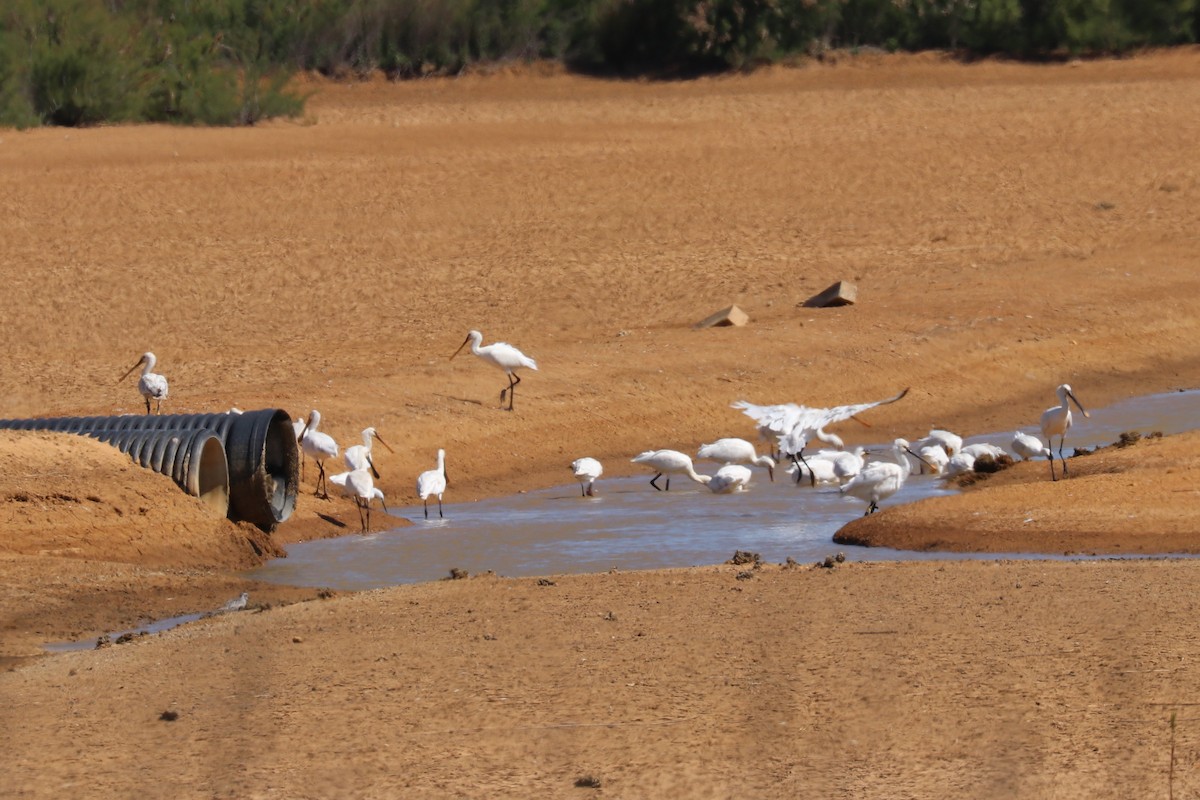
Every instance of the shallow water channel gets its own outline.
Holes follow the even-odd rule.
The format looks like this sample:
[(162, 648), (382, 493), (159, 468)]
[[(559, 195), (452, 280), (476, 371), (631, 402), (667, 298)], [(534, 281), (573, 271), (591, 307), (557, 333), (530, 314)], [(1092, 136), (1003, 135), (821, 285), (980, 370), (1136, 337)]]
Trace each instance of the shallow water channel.
[[(394, 514), (412, 521), (412, 526), (289, 546), (287, 558), (275, 559), (246, 575), (250, 578), (293, 585), (359, 590), (443, 578), (455, 567), (475, 573), (491, 570), (506, 577), (708, 565), (724, 562), (738, 549), (759, 553), (766, 561), (815, 561), (840, 551), (850, 560), (1001, 558), (1051, 558), (1044, 555), (916, 552), (834, 545), (831, 538), (840, 527), (863, 513), (866, 504), (840, 495), (835, 487), (798, 486), (780, 469), (770, 484), (765, 471), (755, 468), (755, 480), (745, 494), (715, 495), (702, 486), (676, 475), (669, 492), (657, 492), (648, 484), (651, 473), (629, 478), (599, 479), (596, 498), (583, 498), (576, 483), (501, 498), (445, 505), (445, 519), (425, 519), (421, 506), (393, 509)], [(1135, 398), (1104, 409), (1088, 409), (1092, 417), (1086, 420), (1076, 411), (1066, 450), (1110, 444), (1124, 431), (1179, 433), (1200, 426), (1200, 389)], [(953, 492), (938, 477), (915, 475), (883, 507)], [(1012, 431), (966, 438), (967, 443), (986, 441), (1008, 448)], [(372, 515), (373, 526), (383, 527), (386, 516), (381, 511)], [(712, 473), (718, 465), (698, 462), (698, 471)], [(452, 479), (446, 497), (456, 494)]]

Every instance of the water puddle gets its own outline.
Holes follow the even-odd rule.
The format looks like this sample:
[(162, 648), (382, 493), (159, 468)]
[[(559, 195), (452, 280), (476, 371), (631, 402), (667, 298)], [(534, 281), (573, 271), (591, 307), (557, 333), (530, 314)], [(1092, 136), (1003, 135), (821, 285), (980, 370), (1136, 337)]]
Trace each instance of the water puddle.
[[(475, 573), (490, 570), (509, 577), (708, 565), (724, 562), (738, 549), (759, 553), (766, 561), (816, 561), (841, 550), (849, 560), (1051, 558), (1042, 554), (976, 554), (915, 552), (833, 545), (834, 532), (864, 511), (864, 503), (840, 495), (835, 488), (796, 486), (781, 471), (775, 484), (757, 469), (749, 492), (736, 495), (716, 495), (684, 478), (674, 479), (671, 492), (657, 492), (647, 484), (650, 476), (599, 480), (596, 498), (582, 498), (576, 484), (472, 503), (446, 504), (445, 519), (424, 519), (421, 506), (400, 509), (396, 515), (413, 521), (413, 527), (292, 545), (286, 558), (274, 560), (247, 574), (253, 579), (293, 585), (359, 590), (444, 578), (452, 567)], [(1196, 428), (1200, 420), (1200, 389), (1137, 398), (1104, 409), (1091, 409), (1091, 420), (1077, 414), (1066, 449), (1110, 444), (1123, 431), (1177, 433)], [(914, 475), (883, 507), (953, 492), (935, 477)], [(966, 442), (988, 441), (1008, 448), (1012, 431), (966, 438)], [(705, 464), (700, 469), (711, 473), (716, 466)]]
[(98, 641), (105, 639), (114, 644), (124, 639), (159, 633), (189, 622), (193, 622), (210, 615), (206, 613), (192, 613), (163, 619), (151, 622), (139, 627), (110, 632), (100, 637), (94, 637), (83, 640), (75, 641), (46, 643), (42, 646), (47, 652), (54, 653), (96, 649)]

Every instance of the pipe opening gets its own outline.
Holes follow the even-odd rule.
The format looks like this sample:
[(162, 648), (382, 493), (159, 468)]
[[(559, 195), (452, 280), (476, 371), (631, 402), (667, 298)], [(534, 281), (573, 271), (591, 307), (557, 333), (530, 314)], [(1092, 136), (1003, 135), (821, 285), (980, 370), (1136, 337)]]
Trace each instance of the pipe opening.
[(271, 508), (277, 522), (286, 520), (294, 512), (296, 501), (296, 490), (298, 482), (299, 454), (295, 436), (295, 430), (289, 415), (281, 411), (272, 418), (264, 448), (264, 467), (269, 478), (266, 487)]
[(215, 436), (209, 436), (201, 445), (198, 459), (193, 452), (194, 464), (193, 475), (189, 475), (189, 487), (205, 506), (221, 516), (227, 516), (229, 509), (229, 484), (228, 467), (225, 450), (219, 438)]

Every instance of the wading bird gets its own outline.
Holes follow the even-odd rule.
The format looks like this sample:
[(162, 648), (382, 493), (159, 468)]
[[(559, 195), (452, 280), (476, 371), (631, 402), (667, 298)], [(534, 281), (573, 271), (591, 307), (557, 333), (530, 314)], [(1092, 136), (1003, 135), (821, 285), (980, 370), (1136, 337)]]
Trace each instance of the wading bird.
[(1085, 418), (1090, 416), (1075, 397), (1071, 388), (1068, 384), (1062, 384), (1055, 390), (1061, 404), (1047, 409), (1041, 416), (1040, 423), (1042, 434), (1046, 438), (1053, 481), (1058, 479), (1054, 469), (1053, 448), (1052, 437), (1058, 435), (1060, 439), (1058, 450), (1059, 459), (1062, 465), (1063, 477), (1067, 476), (1068, 468), (1062, 452), (1066, 434), (1072, 424), (1072, 414), (1069, 401), (1074, 402)]
[(354, 499), (360, 515), (361, 532), (365, 534), (370, 531), (371, 501), (378, 497), (385, 512), (387, 511), (385, 500), (382, 491), (374, 487), (372, 476), (370, 469), (363, 468), (353, 470), (346, 474), (344, 491)]
[(513, 401), (515, 393), (515, 387), (521, 380), (515, 371), (521, 368), (538, 369), (536, 362), (512, 345), (502, 342), (496, 342), (486, 346), (481, 346), (483, 336), (479, 331), (471, 330), (465, 340), (451, 357), (451, 361), (470, 342), (472, 353), (488, 363), (505, 372), (509, 380), (509, 386), (500, 392), (500, 402), (502, 407), (507, 394), (508, 400), (508, 410), (513, 410)]
[(225, 603), (220, 611), (225, 612), (231, 612), (240, 611), (245, 609), (248, 601), (248, 593), (243, 591), (240, 596)]
[(962, 437), (947, 430), (932, 429), (927, 436), (915, 442), (913, 446), (916, 452), (920, 452), (925, 446), (940, 446), (948, 457), (961, 451), (963, 444)]
[(371, 457), (373, 441), (377, 441), (390, 452), (394, 452), (390, 446), (380, 437), (374, 427), (369, 427), (362, 430), (363, 444), (347, 447), (343, 454), (343, 460), (348, 470), (352, 471), (358, 469), (369, 468), (377, 480), (380, 476), (374, 465)]
[(602, 464), (597, 460), (590, 457), (585, 457), (573, 461), (570, 466), (574, 476), (580, 483), (582, 496), (594, 496), (594, 483), (603, 473)]
[(1050, 450), (1037, 438), (1027, 433), (1020, 431), (1015, 431), (1011, 446), (1013, 452), (1024, 460), (1029, 460), (1035, 457), (1044, 455), (1050, 457)]
[(303, 453), (314, 460), (317, 464), (319, 472), (314, 494), (328, 499), (328, 492), (324, 467), (324, 461), (329, 458), (337, 458), (339, 450), (337, 443), (332, 437), (318, 430), (321, 419), (320, 412), (314, 409), (310, 413), (306, 424), (300, 436), (300, 442)]
[[(904, 484), (910, 472), (907, 461), (905, 467), (894, 461), (876, 461), (868, 464), (853, 478), (838, 490), (843, 493), (864, 501), (869, 504), (864, 516), (871, 514), (878, 510), (878, 503), (895, 494)], [(922, 461), (923, 459), (906, 446), (901, 445), (902, 439), (897, 439), (893, 449), (901, 451), (900, 459), (906, 453)]]
[(708, 444), (704, 444), (698, 449), (697, 458), (701, 460), (709, 460), (727, 464), (751, 464), (763, 467), (768, 471), (769, 478), (773, 483), (773, 472), (776, 462), (768, 455), (758, 455), (754, 446), (751, 442), (738, 438), (722, 438)]
[(744, 492), (752, 477), (751, 469), (741, 464), (727, 464), (718, 470), (707, 483), (708, 488), (714, 493), (721, 494)]
[(841, 440), (823, 431), (825, 427), (847, 419), (854, 419), (862, 424), (868, 425), (856, 416), (869, 409), (898, 401), (908, 393), (907, 387), (896, 396), (873, 402), (827, 408), (814, 408), (792, 403), (764, 406), (738, 401), (731, 405), (756, 421), (760, 432), (768, 431), (778, 436), (780, 452), (790, 457), (797, 466), (804, 461), (803, 451), (812, 436), (833, 443), (841, 449)]
[(157, 374), (152, 371), (156, 364), (156, 356), (151, 352), (145, 352), (140, 358), (121, 378), (118, 382), (125, 379), (136, 370), (138, 366), (143, 366), (142, 373), (138, 382), (138, 390), (145, 400), (147, 414), (151, 414), (151, 400), (156, 400), (155, 413), (161, 411), (161, 403), (168, 395), (168, 382), (165, 376)]
[(435, 469), (422, 472), (418, 477), (416, 486), (419, 497), (423, 502), (425, 518), (428, 519), (428, 498), (435, 495), (438, 503), (439, 518), (443, 518), (442, 497), (447, 485), (447, 479), (445, 467), (445, 449), (439, 449), (437, 455), (437, 465)]
[(671, 474), (683, 474), (695, 481), (707, 485), (711, 479), (710, 476), (700, 475), (695, 471), (691, 457), (681, 452), (668, 449), (646, 451), (631, 459), (632, 463), (644, 464), (655, 470), (656, 474), (649, 482), (656, 490), (663, 491), (662, 487), (658, 486), (656, 481), (665, 474), (667, 475), (666, 490), (669, 491)]

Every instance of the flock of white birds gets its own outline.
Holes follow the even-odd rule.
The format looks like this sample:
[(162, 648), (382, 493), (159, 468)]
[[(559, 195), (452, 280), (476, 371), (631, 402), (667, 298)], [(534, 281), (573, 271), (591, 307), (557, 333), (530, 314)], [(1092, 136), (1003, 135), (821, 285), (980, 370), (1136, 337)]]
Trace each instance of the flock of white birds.
[[(983, 443), (964, 445), (962, 437), (938, 428), (914, 443), (899, 437), (890, 447), (869, 454), (861, 446), (847, 451), (841, 438), (825, 428), (850, 418), (862, 422), (858, 415), (874, 407), (899, 401), (907, 394), (907, 388), (896, 396), (873, 402), (827, 408), (814, 408), (796, 404), (758, 405), (741, 400), (732, 404), (755, 422), (760, 438), (772, 444), (772, 455), (759, 454), (752, 442), (739, 438), (724, 438), (698, 448), (697, 459), (723, 463), (713, 476), (697, 473), (692, 458), (682, 451), (667, 449), (646, 451), (631, 459), (656, 471), (650, 483), (657, 490), (670, 490), (670, 475), (683, 475), (717, 493), (744, 492), (752, 478), (751, 465), (765, 469), (770, 480), (774, 481), (774, 469), (781, 460), (789, 462), (788, 471), (798, 483), (806, 478), (811, 486), (837, 484), (841, 493), (868, 503), (864, 516), (878, 510), (879, 503), (899, 491), (912, 471), (925, 471), (950, 477), (974, 470), (977, 459), (1009, 455), (1001, 445)], [(1068, 467), (1061, 451), (1072, 423), (1071, 402), (1085, 417), (1090, 416), (1075, 397), (1069, 384), (1057, 387), (1058, 404), (1044, 411), (1039, 422), (1046, 444), (1029, 434), (1017, 430), (1008, 446), (1016, 457), (1026, 460), (1044, 455), (1050, 462), (1052, 480), (1059, 479), (1054, 464), (1054, 437), (1058, 437), (1058, 457), (1065, 477)], [(594, 458), (580, 459), (571, 465), (586, 494), (590, 495), (603, 468)], [(807, 444), (814, 440), (833, 446), (806, 454)], [(665, 487), (657, 484), (665, 475)]]
[[(974, 470), (976, 459), (986, 456), (994, 459), (1007, 454), (1002, 446), (991, 444), (964, 445), (961, 437), (944, 430), (932, 430), (915, 444), (898, 437), (889, 449), (868, 453), (861, 446), (847, 452), (842, 439), (825, 428), (849, 419), (862, 422), (858, 415), (872, 408), (902, 400), (908, 388), (896, 395), (879, 401), (818, 409), (797, 404), (757, 405), (742, 400), (731, 404), (755, 422), (760, 438), (772, 444), (772, 455), (758, 453), (754, 444), (742, 438), (723, 438), (698, 448), (697, 459), (723, 464), (712, 476), (697, 472), (691, 456), (674, 449), (647, 450), (631, 460), (656, 472), (650, 483), (658, 491), (669, 491), (671, 475), (683, 475), (718, 494), (744, 492), (754, 476), (750, 466), (762, 467), (773, 482), (775, 466), (785, 459), (797, 483), (807, 478), (810, 486), (836, 484), (844, 494), (868, 503), (865, 515), (878, 510), (878, 503), (898, 492), (914, 469), (951, 477)], [(297, 441), (303, 455), (315, 462), (319, 471), (314, 494), (327, 498), (329, 482), (356, 501), (363, 532), (370, 531), (370, 504), (378, 498), (386, 512), (385, 497), (373, 483), (379, 476), (371, 456), (374, 441), (391, 450), (372, 426), (362, 430), (363, 444), (347, 448), (342, 455), (345, 471), (327, 476), (324, 461), (338, 458), (339, 448), (334, 438), (319, 430), (321, 414), (315, 410), (294, 422)], [(1062, 451), (1072, 421), (1071, 402), (1088, 418), (1069, 385), (1061, 384), (1056, 390), (1059, 403), (1041, 414), (1040, 426), (1045, 443), (1031, 435), (1017, 430), (1008, 447), (1021, 460), (1045, 456), (1050, 462), (1052, 480), (1059, 480), (1054, 461), (1054, 437), (1058, 437), (1057, 453), (1064, 477), (1068, 467)], [(483, 347), (481, 333), (472, 330), (450, 359), (470, 343), (471, 353), (506, 373), (508, 384), (500, 393), (501, 408), (512, 411), (519, 368), (537, 369), (536, 362), (511, 345), (500, 341)], [(167, 378), (154, 372), (156, 356), (147, 351), (121, 379), (143, 366), (138, 386), (149, 414), (154, 400), (157, 412), (168, 393)], [(427, 519), (429, 498), (437, 499), (439, 517), (443, 516), (442, 499), (446, 486), (445, 450), (438, 449), (436, 467), (419, 474), (416, 486)], [(604, 474), (601, 462), (586, 456), (572, 462), (571, 469), (584, 497), (595, 495), (595, 482)], [(814, 440), (831, 446), (806, 455), (807, 444)]]

